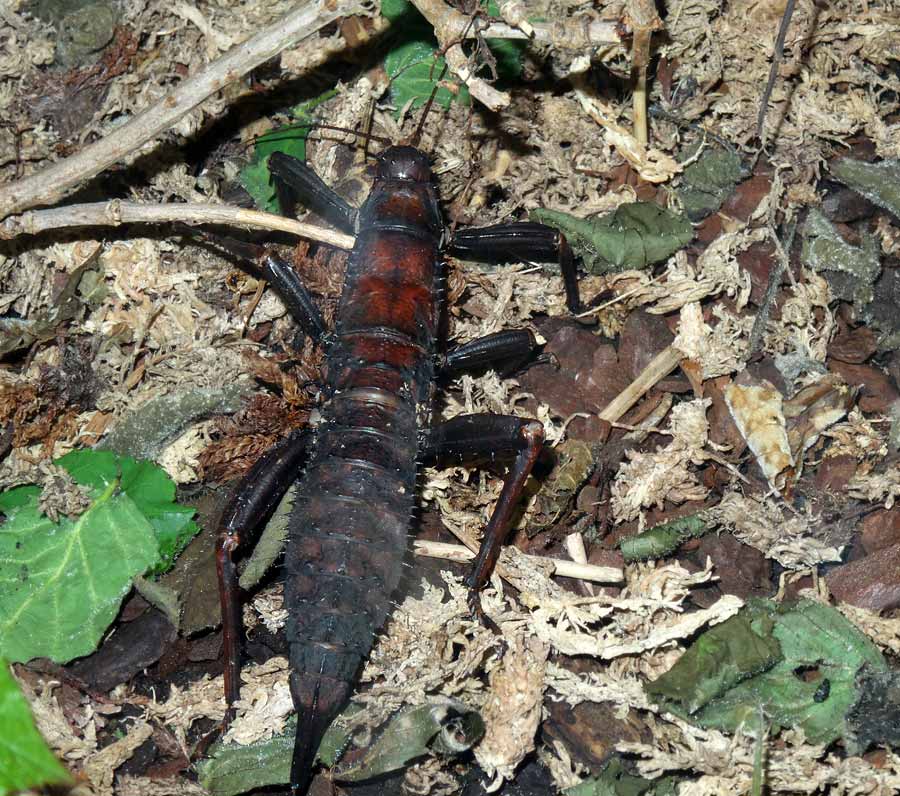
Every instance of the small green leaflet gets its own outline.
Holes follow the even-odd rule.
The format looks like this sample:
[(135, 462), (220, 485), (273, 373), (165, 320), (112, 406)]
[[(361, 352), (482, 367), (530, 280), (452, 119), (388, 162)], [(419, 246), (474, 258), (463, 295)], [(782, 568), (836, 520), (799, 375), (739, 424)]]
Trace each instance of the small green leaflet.
[(196, 531), (192, 509), (173, 504), (175, 487), (162, 470), (150, 463), (117, 456), (109, 451), (74, 451), (55, 462), (66, 469), (77, 483), (90, 488), (91, 505), (74, 520), (64, 516), (56, 524), (39, 511), (40, 488), (34, 486), (20, 487), (0, 494), (0, 511), (7, 516), (0, 528), (0, 654), (12, 661), (25, 661), (41, 656), (62, 663), (93, 652), (117, 613), (122, 600), (131, 588), (133, 577), (149, 571), (164, 571)]
[(707, 524), (702, 513), (675, 519), (648, 529), (637, 535), (623, 539), (619, 544), (624, 560), (629, 562), (666, 557), (672, 553), (685, 541), (693, 537), (703, 536), (707, 531)]
[(292, 114), (299, 124), (285, 126), (266, 133), (256, 141), (253, 158), (249, 164), (242, 169), (239, 176), (239, 182), (250, 195), (259, 209), (268, 212), (278, 214), (282, 211), (268, 168), (268, 157), (274, 152), (280, 152), (302, 161), (306, 160), (306, 142), (309, 135), (313, 118), (311, 111), (337, 94), (336, 90), (330, 90), (315, 98), (295, 106), (292, 110)]
[[(412, 40), (399, 45), (386, 56), (384, 63), (385, 70), (391, 79), (391, 98), (399, 111), (411, 102), (411, 108), (417, 108), (425, 104), (439, 79), (444, 80), (447, 76), (442, 76), (445, 62), (442, 57), (437, 56), (433, 43), (425, 40)], [(443, 86), (435, 94), (435, 103), (447, 109), (453, 100), (466, 105), (470, 103), (468, 89), (462, 85), (455, 94)]]
[(575, 253), (583, 258), (586, 269), (591, 273), (600, 274), (627, 269), (641, 269), (666, 259), (692, 240), (694, 233), (690, 222), (682, 216), (665, 209), (650, 201), (622, 205), (613, 212), (592, 220), (581, 219), (566, 213), (539, 208), (531, 212), (530, 219), (555, 227), (565, 234)]
[(61, 785), (70, 783), (72, 778), (51, 752), (35, 727), (27, 701), (20, 691), (6, 661), (0, 657), (0, 796), (4, 796), (21, 791), (41, 788), (45, 785)]

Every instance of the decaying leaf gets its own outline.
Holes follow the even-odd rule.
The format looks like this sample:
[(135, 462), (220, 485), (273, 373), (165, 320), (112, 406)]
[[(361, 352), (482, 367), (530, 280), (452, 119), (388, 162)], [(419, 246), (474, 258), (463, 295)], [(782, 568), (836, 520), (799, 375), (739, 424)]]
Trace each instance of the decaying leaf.
[(900, 220), (900, 160), (890, 159), (875, 163), (870, 163), (850, 158), (841, 158), (831, 165), (830, 170), (835, 177), (874, 203), (887, 210)]
[(681, 216), (650, 201), (620, 205), (615, 211), (599, 218), (588, 220), (544, 208), (533, 211), (531, 215), (535, 220), (554, 226), (564, 232), (574, 250), (583, 260), (588, 271), (598, 274), (626, 269), (638, 270), (665, 259), (690, 242), (694, 233), (690, 223)]
[(773, 489), (780, 491), (791, 485), (801, 474), (805, 452), (817, 442), (823, 432), (844, 417), (855, 399), (856, 391), (849, 388), (837, 374), (827, 374), (802, 389), (788, 400), (768, 381), (762, 380), (756, 382), (745, 372), (726, 388), (724, 398), (739, 430), (754, 454), (762, 472)]
[[(737, 616), (701, 635), (670, 671), (647, 686), (648, 692), (664, 703), (669, 710), (703, 727), (735, 733), (742, 724), (752, 719), (763, 706), (767, 720), (777, 727), (800, 727), (812, 744), (824, 744), (857, 731), (856, 723), (846, 724), (852, 710), (866, 692), (856, 677), (862, 672), (884, 672), (888, 666), (875, 646), (836, 610), (820, 602), (803, 600), (795, 605), (779, 605), (771, 601), (753, 600)], [(800, 670), (808, 671), (809, 677), (797, 675)]]
[(862, 312), (874, 297), (873, 286), (882, 269), (879, 257), (879, 246), (877, 240), (868, 234), (863, 234), (861, 247), (855, 247), (847, 243), (820, 210), (811, 209), (803, 229), (804, 237), (802, 255), (802, 260), (805, 266), (817, 272), (824, 272), (835, 295), (854, 304), (857, 312)]
[(786, 481), (785, 471), (794, 465), (787, 434), (782, 405), (784, 396), (770, 383), (762, 379), (759, 383), (743, 383), (733, 382), (724, 390), (724, 397), (730, 412), (741, 434), (754, 454), (761, 470), (772, 487), (778, 490), (784, 489)]

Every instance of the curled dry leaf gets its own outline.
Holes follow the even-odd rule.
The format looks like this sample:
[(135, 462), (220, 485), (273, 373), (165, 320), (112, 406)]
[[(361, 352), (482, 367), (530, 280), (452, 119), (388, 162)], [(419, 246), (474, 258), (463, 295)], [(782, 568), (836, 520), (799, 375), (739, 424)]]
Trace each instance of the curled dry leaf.
[(856, 391), (847, 386), (837, 374), (827, 374), (802, 389), (787, 401), (773, 385), (764, 379), (756, 382), (745, 372), (724, 390), (724, 398), (740, 432), (753, 452), (759, 466), (772, 488), (779, 491), (789, 487), (799, 476), (802, 470), (804, 453), (817, 442), (823, 432), (843, 418), (855, 399)]

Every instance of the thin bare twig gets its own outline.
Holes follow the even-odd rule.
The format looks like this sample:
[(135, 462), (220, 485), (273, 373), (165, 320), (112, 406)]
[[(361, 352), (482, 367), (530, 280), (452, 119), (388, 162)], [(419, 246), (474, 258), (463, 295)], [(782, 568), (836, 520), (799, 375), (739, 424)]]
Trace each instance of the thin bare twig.
[(679, 363), (684, 356), (673, 346), (669, 346), (656, 356), (624, 391), (617, 396), (598, 416), (602, 420), (612, 423), (617, 421), (647, 392), (658, 382), (670, 373)]
[(558, 20), (552, 23), (529, 23), (521, 18), (516, 25), (493, 21), (473, 26), (470, 17), (449, 6), (442, 0), (413, 0), (414, 5), (433, 27), (437, 39), (446, 50), (444, 54), (450, 71), (466, 84), (473, 97), (493, 111), (509, 105), (509, 94), (497, 90), (470, 72), (467, 59), (458, 42), (463, 39), (476, 37), (531, 40), (565, 49), (586, 51), (596, 46), (621, 43), (616, 30), (616, 23), (611, 21), (588, 21), (578, 18)]
[(630, 0), (626, 5), (626, 22), (632, 29), (631, 77), (632, 81), (634, 138), (641, 144), (647, 145), (649, 141), (647, 111), (647, 71), (650, 61), (651, 41), (652, 33), (663, 28), (663, 23), (652, 0)]
[(55, 229), (83, 227), (109, 226), (113, 227), (128, 223), (170, 223), (174, 221), (189, 224), (226, 225), (280, 231), (328, 244), (343, 249), (352, 249), (355, 240), (353, 236), (325, 228), (272, 214), (225, 205), (186, 203), (147, 204), (113, 200), (104, 202), (71, 205), (43, 210), (29, 211), (0, 221), (0, 239), (9, 239), (26, 234), (36, 234)]
[(285, 48), (338, 18), (352, 12), (352, 8), (326, 0), (310, 0), (290, 14), (234, 48), (193, 77), (187, 79), (165, 97), (104, 138), (89, 146), (77, 154), (56, 163), (36, 174), (0, 189), (0, 219), (37, 205), (56, 203), (88, 179), (135, 153), (139, 148), (170, 128), (207, 98), (281, 52)]
[(774, 48), (773, 59), (766, 86), (761, 99), (757, 122), (757, 137), (760, 141), (763, 149), (765, 146), (764, 130), (768, 107), (768, 102), (771, 96), (778, 73), (778, 69), (783, 59), (784, 47), (787, 32), (795, 7), (795, 0), (787, 0), (785, 8), (779, 28)]

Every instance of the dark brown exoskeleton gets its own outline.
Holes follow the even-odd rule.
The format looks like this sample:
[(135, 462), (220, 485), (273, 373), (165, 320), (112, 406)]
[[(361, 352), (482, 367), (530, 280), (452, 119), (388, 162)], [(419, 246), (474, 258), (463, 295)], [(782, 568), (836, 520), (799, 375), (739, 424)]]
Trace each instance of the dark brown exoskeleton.
[(427, 156), (413, 146), (391, 146), (379, 154), (373, 188), (358, 213), (319, 179), (304, 163), (277, 152), (269, 160), (274, 177), (304, 197), (306, 203), (356, 235), (333, 330), (327, 333), (318, 310), (296, 274), (277, 257), (263, 252), (256, 261), (303, 329), (325, 347), (325, 398), (316, 428), (290, 436), (263, 457), (245, 477), (222, 518), (217, 558), (224, 620), (226, 695), (230, 706), (238, 697), (240, 612), (233, 554), (294, 481), (298, 480), (286, 554), (285, 605), (288, 611), (292, 698), (299, 717), (290, 784), (295, 794), (305, 794), (311, 780), (315, 754), (325, 730), (346, 704), (359, 670), (387, 616), (407, 548), (420, 464), (469, 457), (506, 457), (513, 460), (468, 580), (474, 610), (480, 610), (477, 595), (489, 577), (525, 482), (543, 446), (543, 429), (537, 421), (497, 415), (462, 416), (434, 427), (430, 425), (435, 378), (489, 365), (527, 359), (536, 342), (528, 330), (505, 331), (462, 345), (439, 357), (436, 340), (443, 250), (471, 259), (558, 261), (562, 267), (569, 309), (577, 311), (579, 304), (575, 267), (565, 239), (556, 230), (539, 224), (517, 223), (460, 232), (447, 239)]

